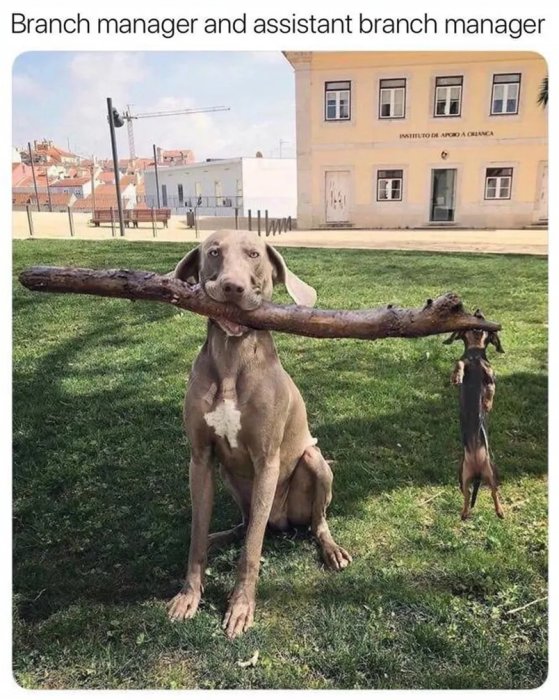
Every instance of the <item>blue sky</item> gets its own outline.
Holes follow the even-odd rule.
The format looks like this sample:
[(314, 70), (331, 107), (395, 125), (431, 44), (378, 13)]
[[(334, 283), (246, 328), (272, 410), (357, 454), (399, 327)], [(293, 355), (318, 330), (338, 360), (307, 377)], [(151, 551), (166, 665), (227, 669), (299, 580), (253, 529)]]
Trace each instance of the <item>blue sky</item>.
[[(198, 159), (252, 155), (259, 149), (266, 156), (278, 157), (281, 138), (283, 156), (295, 156), (295, 92), (293, 69), (280, 52), (28, 52), (17, 57), (13, 69), (13, 145), (22, 146), (35, 139), (50, 138), (66, 149), (69, 140), (72, 151), (85, 155), (110, 156), (110, 145), (106, 115), (106, 97), (112, 97), (114, 106), (123, 109), (129, 102), (135, 112), (226, 105), (231, 111), (176, 117), (138, 120), (134, 122), (136, 153), (141, 156), (150, 156), (153, 142), (164, 148), (191, 148)], [(127, 131), (124, 127), (117, 131), (119, 157), (128, 157)]]

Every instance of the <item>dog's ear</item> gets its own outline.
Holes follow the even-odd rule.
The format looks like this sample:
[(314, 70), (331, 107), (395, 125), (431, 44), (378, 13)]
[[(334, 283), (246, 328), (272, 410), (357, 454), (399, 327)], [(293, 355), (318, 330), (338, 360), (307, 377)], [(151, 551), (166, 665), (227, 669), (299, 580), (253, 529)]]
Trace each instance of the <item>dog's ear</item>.
[(189, 283), (194, 284), (198, 283), (199, 279), (200, 265), (200, 249), (198, 245), (197, 247), (187, 253), (179, 262), (173, 271), (167, 273), (167, 277), (177, 278)]
[(464, 340), (464, 331), (454, 331), (445, 341), (444, 339), (443, 344), (448, 345), (449, 345), (456, 341), (460, 340)]
[(317, 294), (314, 288), (307, 284), (297, 276), (289, 270), (282, 256), (271, 246), (266, 244), (267, 253), (273, 269), (273, 278), (274, 284), (278, 282), (284, 283), (287, 290), (292, 299), (298, 304), (311, 307), (316, 303)]
[(493, 344), (497, 352), (505, 354), (505, 352), (501, 344), (499, 336), (497, 332), (492, 332), (488, 334), (486, 342), (486, 348), (488, 344)]

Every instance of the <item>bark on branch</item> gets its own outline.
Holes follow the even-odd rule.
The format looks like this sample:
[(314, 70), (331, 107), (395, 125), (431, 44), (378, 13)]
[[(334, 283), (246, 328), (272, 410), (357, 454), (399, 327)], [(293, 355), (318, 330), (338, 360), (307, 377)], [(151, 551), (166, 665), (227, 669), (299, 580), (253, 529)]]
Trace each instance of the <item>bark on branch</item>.
[(264, 302), (258, 309), (248, 312), (231, 305), (215, 302), (198, 286), (191, 286), (179, 280), (147, 271), (119, 270), (94, 270), (82, 268), (42, 267), (31, 267), (21, 273), (19, 279), (24, 286), (35, 291), (66, 293), (75, 293), (163, 302), (205, 316), (221, 318), (256, 329), (278, 331), (319, 338), (352, 338), (372, 340), (390, 337), (418, 337), (476, 328), (492, 331), (501, 330), (500, 324), (482, 320), (466, 312), (460, 299), (455, 293), (450, 292), (433, 300), (429, 299), (423, 307), (414, 309), (397, 307), (392, 305), (368, 310), (324, 310), (293, 305), (285, 306)]

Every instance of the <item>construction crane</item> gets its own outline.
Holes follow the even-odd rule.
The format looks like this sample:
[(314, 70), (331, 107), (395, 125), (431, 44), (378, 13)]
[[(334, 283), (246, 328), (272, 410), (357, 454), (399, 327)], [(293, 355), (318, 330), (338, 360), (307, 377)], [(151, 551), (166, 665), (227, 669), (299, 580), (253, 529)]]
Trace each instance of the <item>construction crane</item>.
[(149, 112), (133, 114), (130, 109), (130, 105), (127, 105), (127, 109), (123, 114), (123, 119), (127, 121), (127, 126), (130, 160), (136, 159), (133, 124), (133, 120), (137, 119), (161, 117), (167, 117), (200, 113), (224, 111), (229, 111), (230, 107), (221, 106), (187, 109), (179, 109), (156, 112)]

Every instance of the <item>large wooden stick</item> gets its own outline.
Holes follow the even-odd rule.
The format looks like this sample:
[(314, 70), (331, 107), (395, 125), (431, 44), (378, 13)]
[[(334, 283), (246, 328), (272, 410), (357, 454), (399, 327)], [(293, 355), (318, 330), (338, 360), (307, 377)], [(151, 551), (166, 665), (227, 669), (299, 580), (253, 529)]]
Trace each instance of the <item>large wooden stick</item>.
[(146, 271), (118, 270), (94, 270), (82, 268), (32, 267), (22, 272), (19, 278), (22, 284), (31, 290), (64, 293), (76, 293), (164, 302), (211, 318), (221, 318), (256, 329), (280, 331), (300, 335), (323, 338), (354, 338), (371, 340), (389, 337), (417, 337), (475, 328), (491, 331), (500, 331), (500, 325), (480, 319), (466, 312), (459, 297), (451, 292), (434, 300), (428, 299), (423, 308), (407, 309), (390, 305), (375, 309), (354, 311), (344, 310), (325, 310), (293, 305), (283, 306), (264, 301), (257, 310), (244, 311), (233, 305), (219, 303), (209, 298), (199, 285), (191, 286), (177, 279)]

